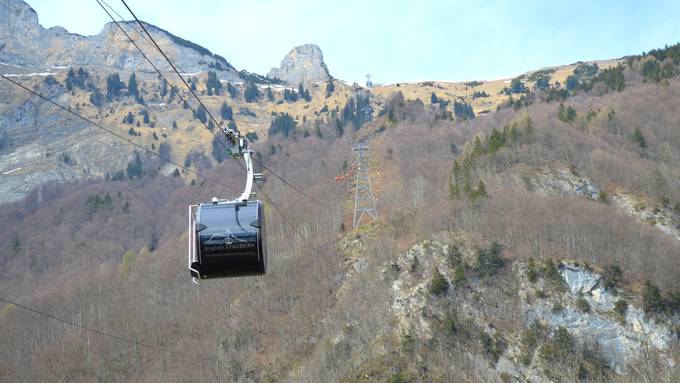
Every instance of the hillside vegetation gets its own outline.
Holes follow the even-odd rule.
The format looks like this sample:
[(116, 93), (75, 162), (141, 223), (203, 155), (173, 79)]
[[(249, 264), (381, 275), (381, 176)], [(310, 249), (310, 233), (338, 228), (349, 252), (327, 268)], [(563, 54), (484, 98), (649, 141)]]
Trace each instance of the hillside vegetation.
[[(354, 382), (383, 381), (676, 381), (680, 327), (680, 114), (677, 46), (605, 65), (584, 64), (530, 73), (509, 81), (460, 84), (427, 83), (365, 88), (335, 82), (331, 92), (324, 83), (295, 89), (249, 83), (223, 84), (207, 73), (191, 81), (214, 116), (258, 137), (254, 144), (260, 161), (321, 202), (319, 206), (269, 175), (263, 187), (278, 207), (266, 202), (270, 271), (265, 277), (219, 280), (193, 286), (186, 271), (187, 205), (232, 193), (206, 179), (164, 165), (159, 159), (130, 151), (119, 169), (68, 182), (46, 183), (20, 201), (4, 205), (0, 217), (0, 288), (4, 295), (63, 319), (155, 346), (136, 346), (83, 331), (7, 305), (0, 306), (0, 371), (6, 381), (235, 381)], [(233, 161), (220, 157), (204, 124), (209, 121), (203, 112), (190, 113), (154, 76), (136, 74), (137, 91), (130, 92), (130, 74), (120, 72), (117, 83), (113, 72), (89, 69), (84, 86), (75, 71), (26, 82), (151, 149), (238, 189), (244, 173)], [(380, 219), (351, 229), (352, 182), (334, 180), (352, 168), (352, 145), (357, 139), (366, 142)], [(600, 323), (620, 331), (622, 352), (608, 354), (590, 331)], [(572, 289), (570, 272), (596, 279), (598, 288)], [(29, 101), (18, 97), (2, 113)]]

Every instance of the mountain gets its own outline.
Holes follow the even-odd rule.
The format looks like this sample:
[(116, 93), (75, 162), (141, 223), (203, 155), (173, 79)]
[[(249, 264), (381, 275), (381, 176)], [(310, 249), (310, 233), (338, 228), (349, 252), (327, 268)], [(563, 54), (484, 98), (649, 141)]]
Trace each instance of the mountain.
[[(37, 14), (28, 4), (21, 0), (1, 0), (0, 5), (0, 61), (21, 66), (59, 67), (81, 65), (96, 65), (122, 70), (154, 72), (154, 70), (130, 43), (114, 23), (108, 23), (98, 35), (86, 36), (71, 33), (60, 27), (45, 29), (39, 23)], [(186, 73), (214, 70), (227, 80), (240, 80), (239, 73), (222, 57), (211, 52), (205, 48), (176, 36), (158, 27), (145, 23), (146, 28), (165, 52), (174, 58), (174, 63)], [(138, 31), (142, 32), (135, 22), (124, 22), (127, 32), (142, 41), (144, 46), (150, 47), (151, 43), (141, 39)], [(153, 50), (149, 50), (155, 65), (165, 71), (170, 71), (170, 67), (160, 54)]]
[(283, 81), (289, 85), (296, 86), (301, 83), (306, 84), (324, 82), (331, 78), (331, 76), (323, 59), (323, 54), (320, 48), (314, 44), (306, 44), (293, 48), (282, 60), (279, 68), (272, 68), (267, 75), (268, 78)]
[[(680, 382), (680, 140), (680, 44), (625, 58), (541, 68), (503, 80), (452, 82), (432, 81), (364, 86), (330, 78), (318, 48), (291, 56), (291, 73), (307, 75), (303, 62), (314, 62), (328, 80), (270, 79), (243, 71), (220, 70), (189, 60), (200, 71), (183, 76), (216, 120), (212, 122), (178, 77), (168, 75), (168, 85), (137, 61), (123, 40), (106, 40), (90, 53), (115, 59), (81, 64), (69, 46), (62, 46), (63, 65), (56, 65), (50, 44), (42, 54), (35, 44), (60, 41), (38, 27), (34, 42), (5, 32), (1, 73), (111, 131), (105, 132), (0, 78), (0, 341), (0, 381), (205, 382), (649, 382)], [(228, 123), (248, 135), (265, 179), (255, 191), (264, 203), (269, 266), (264, 277), (214, 280), (192, 285), (187, 269), (187, 206), (239, 194), (244, 174), (212, 134)], [(379, 216), (353, 227), (358, 141), (367, 145), (364, 160)], [(24, 3), (3, 1), (1, 25), (35, 17)], [(168, 33), (153, 29), (175, 54), (190, 56), (202, 49), (174, 43)], [(3, 299), (38, 310), (34, 313)]]

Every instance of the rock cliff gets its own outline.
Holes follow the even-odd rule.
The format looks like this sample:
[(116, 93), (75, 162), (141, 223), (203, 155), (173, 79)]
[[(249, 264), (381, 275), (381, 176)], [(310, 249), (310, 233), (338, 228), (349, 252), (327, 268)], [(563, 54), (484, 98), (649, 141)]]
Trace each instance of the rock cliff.
[[(70, 33), (62, 27), (45, 28), (40, 25), (37, 13), (26, 3), (20, 0), (0, 0), (0, 62), (21, 66), (58, 67), (80, 65), (94, 65), (108, 67), (113, 69), (152, 72), (152, 68), (114, 23), (107, 23), (99, 34), (92, 36), (86, 36)], [(220, 77), (227, 80), (236, 80), (240, 78), (239, 73), (222, 57), (201, 46), (185, 40), (151, 24), (145, 23), (147, 30), (181, 70), (188, 73), (212, 70), (219, 72)], [(124, 27), (129, 34), (147, 48), (153, 48), (140, 35), (144, 31), (134, 22), (124, 22)], [(162, 56), (153, 49), (145, 49), (156, 66), (163, 70), (171, 69)]]
[(296, 87), (299, 83), (314, 83), (326, 81), (331, 77), (327, 67), (323, 59), (323, 54), (320, 48), (314, 44), (306, 44), (294, 48), (284, 57), (279, 68), (272, 68), (267, 77), (271, 79), (277, 79), (285, 82)]

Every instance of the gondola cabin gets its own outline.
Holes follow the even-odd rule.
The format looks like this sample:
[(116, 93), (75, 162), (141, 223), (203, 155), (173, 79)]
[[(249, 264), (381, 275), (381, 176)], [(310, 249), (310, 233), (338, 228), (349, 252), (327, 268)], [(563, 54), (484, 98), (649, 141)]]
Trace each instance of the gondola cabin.
[(231, 201), (200, 204), (190, 206), (189, 270), (192, 276), (197, 279), (205, 279), (262, 275), (266, 273), (267, 261), (263, 208), (261, 201), (251, 201), (235, 202)]

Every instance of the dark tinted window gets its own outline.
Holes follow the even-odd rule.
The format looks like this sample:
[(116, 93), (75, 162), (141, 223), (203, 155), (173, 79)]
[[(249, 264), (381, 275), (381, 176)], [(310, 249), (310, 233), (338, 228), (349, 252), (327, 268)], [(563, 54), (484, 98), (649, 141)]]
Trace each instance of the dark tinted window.
[(258, 218), (258, 210), (256, 202), (249, 202), (247, 205), (238, 207), (238, 211), (233, 204), (201, 205), (199, 209), (198, 223), (205, 225), (207, 227), (199, 234), (201, 238), (223, 238), (229, 232), (236, 235), (245, 234), (244, 231), (253, 234), (257, 234), (257, 229), (249, 224)]

